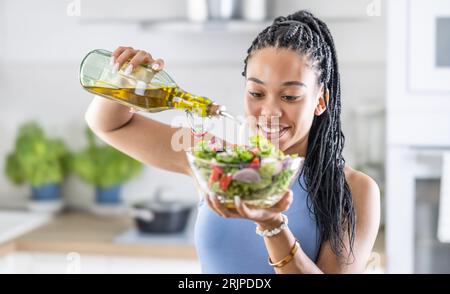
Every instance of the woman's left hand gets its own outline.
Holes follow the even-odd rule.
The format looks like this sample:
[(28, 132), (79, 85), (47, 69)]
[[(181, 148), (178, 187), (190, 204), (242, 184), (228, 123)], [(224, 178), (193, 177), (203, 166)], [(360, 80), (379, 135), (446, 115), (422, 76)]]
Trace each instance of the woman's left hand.
[(205, 195), (206, 200), (210, 208), (218, 214), (223, 217), (228, 218), (243, 218), (251, 220), (259, 224), (268, 224), (280, 219), (281, 213), (287, 210), (292, 202), (293, 198), (292, 190), (286, 190), (286, 191), (281, 200), (273, 206), (269, 208), (255, 208), (247, 205), (242, 201), (241, 201), (239, 196), (235, 196), (235, 208), (231, 209), (224, 207), (222, 203), (218, 200), (216, 195)]

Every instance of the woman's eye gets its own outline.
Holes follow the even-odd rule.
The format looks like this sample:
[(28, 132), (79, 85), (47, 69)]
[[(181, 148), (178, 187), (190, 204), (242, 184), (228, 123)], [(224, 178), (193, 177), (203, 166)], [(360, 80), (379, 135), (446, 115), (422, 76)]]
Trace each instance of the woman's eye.
[(282, 96), (282, 99), (286, 101), (293, 101), (297, 100), (300, 96)]
[(249, 94), (254, 97), (257, 98), (261, 98), (263, 95), (262, 94), (257, 92), (253, 92), (249, 91)]

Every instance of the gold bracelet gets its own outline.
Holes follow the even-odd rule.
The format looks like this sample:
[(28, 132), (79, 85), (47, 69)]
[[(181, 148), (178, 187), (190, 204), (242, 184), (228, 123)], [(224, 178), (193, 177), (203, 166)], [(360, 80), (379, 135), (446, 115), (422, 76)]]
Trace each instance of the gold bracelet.
[(292, 260), (295, 254), (298, 250), (300, 248), (300, 244), (298, 240), (296, 238), (295, 243), (291, 250), (289, 254), (281, 260), (277, 262), (273, 263), (270, 258), (270, 256), (268, 257), (268, 261), (269, 265), (274, 266), (272, 267), (280, 268), (284, 266)]

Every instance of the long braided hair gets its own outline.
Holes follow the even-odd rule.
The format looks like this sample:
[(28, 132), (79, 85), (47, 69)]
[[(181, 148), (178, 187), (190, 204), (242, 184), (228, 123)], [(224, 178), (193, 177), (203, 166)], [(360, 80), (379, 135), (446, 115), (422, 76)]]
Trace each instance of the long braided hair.
[[(302, 172), (304, 176), (306, 187), (302, 187), (308, 192), (308, 208), (315, 216), (321, 241), (329, 240), (333, 251), (338, 257), (343, 257), (343, 252), (348, 249), (349, 257), (353, 252), (353, 247), (355, 236), (355, 215), (351, 193), (344, 175), (345, 161), (342, 154), (345, 138), (341, 128), (340, 114), (341, 110), (341, 99), (340, 82), (337, 59), (333, 39), (326, 24), (312, 15), (309, 11), (302, 10), (288, 16), (276, 18), (271, 25), (264, 29), (253, 42), (248, 50), (243, 73), (245, 78), (248, 61), (254, 51), (268, 47), (285, 48), (293, 50), (308, 58), (311, 68), (316, 71), (319, 85), (323, 85), (325, 90), (329, 90), (329, 100), (325, 111), (319, 116), (315, 116), (309, 133), (307, 152)], [(344, 239), (346, 233), (350, 242), (347, 249)], [(301, 185), (300, 176), (298, 181)]]

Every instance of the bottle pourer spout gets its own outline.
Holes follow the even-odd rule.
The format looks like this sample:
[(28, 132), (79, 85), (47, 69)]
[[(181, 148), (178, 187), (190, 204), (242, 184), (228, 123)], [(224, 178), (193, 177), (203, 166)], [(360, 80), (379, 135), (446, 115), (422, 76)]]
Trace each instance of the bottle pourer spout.
[(222, 114), (225, 110), (225, 107), (223, 106), (212, 103), (213, 104), (208, 105), (207, 112), (207, 116), (218, 116)]
[(218, 114), (222, 114), (222, 113), (226, 112), (226, 107), (222, 105), (220, 106), (219, 106), (218, 110)]

